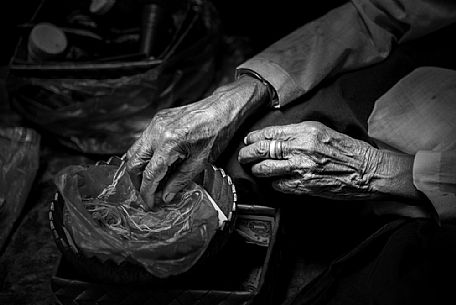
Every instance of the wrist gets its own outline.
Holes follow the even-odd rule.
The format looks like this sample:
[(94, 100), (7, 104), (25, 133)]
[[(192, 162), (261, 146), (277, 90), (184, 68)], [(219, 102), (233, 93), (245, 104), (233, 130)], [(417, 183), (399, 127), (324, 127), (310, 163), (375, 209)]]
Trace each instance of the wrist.
[(248, 75), (242, 75), (231, 83), (220, 88), (214, 91), (212, 100), (220, 109), (223, 113), (227, 114), (229, 119), (241, 122), (257, 110), (268, 105), (269, 98), (268, 97), (268, 89), (261, 81)]
[(247, 118), (264, 105), (267, 105), (267, 90), (260, 81), (248, 76), (243, 76), (230, 83), (220, 87), (209, 96), (195, 105), (199, 111), (212, 114), (210, 120), (214, 130), (217, 135), (210, 157), (212, 160), (216, 159), (225, 148), (236, 132)]
[(381, 195), (381, 197), (387, 197), (391, 196), (414, 200), (420, 200), (421, 198), (418, 191), (415, 187), (413, 181), (413, 167), (414, 157), (410, 155), (380, 150), (373, 148), (374, 152), (375, 165), (373, 171), (372, 188), (374, 192)]
[(272, 85), (258, 73), (250, 69), (240, 68), (236, 70), (236, 78), (239, 78), (243, 76), (248, 76), (255, 79), (260, 81), (264, 86), (267, 89), (268, 95), (267, 99), (269, 104), (273, 106), (273, 107), (277, 107), (279, 103), (278, 100), (278, 96), (276, 91)]

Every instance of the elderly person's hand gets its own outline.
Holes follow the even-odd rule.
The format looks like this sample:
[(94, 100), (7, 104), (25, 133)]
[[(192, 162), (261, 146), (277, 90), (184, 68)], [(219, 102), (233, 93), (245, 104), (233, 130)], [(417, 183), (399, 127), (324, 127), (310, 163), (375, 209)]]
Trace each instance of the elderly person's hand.
[(307, 121), (297, 124), (282, 126), (270, 127), (249, 133), (244, 140), (246, 145), (239, 153), (239, 162), (246, 164), (252, 163), (251, 172), (258, 177), (268, 177), (273, 179), (272, 186), (280, 192), (296, 194), (306, 194), (334, 199), (373, 199), (393, 195), (416, 199), (418, 195), (413, 183), (412, 174), (413, 156), (378, 150), (367, 143), (337, 132), (318, 122)]
[(262, 82), (249, 76), (243, 76), (234, 82), (218, 89), (210, 96), (198, 102), (180, 107), (166, 109), (158, 112), (139, 138), (127, 153), (127, 170), (134, 181), (140, 181), (140, 193), (150, 209), (154, 204), (154, 200), (161, 197), (165, 202), (169, 202), (174, 196), (179, 191), (201, 171), (207, 163), (213, 161), (224, 149), (238, 127), (248, 115), (261, 105), (267, 102), (267, 88)]

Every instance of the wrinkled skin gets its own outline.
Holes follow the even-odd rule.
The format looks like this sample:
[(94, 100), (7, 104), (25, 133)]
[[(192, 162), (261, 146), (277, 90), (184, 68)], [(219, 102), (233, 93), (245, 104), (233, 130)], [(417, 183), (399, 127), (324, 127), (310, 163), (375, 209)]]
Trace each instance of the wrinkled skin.
[[(411, 179), (413, 157), (407, 155), (381, 151), (364, 142), (335, 131), (318, 122), (305, 121), (301, 123), (284, 126), (269, 127), (249, 133), (244, 140), (246, 146), (240, 150), (238, 158), (242, 164), (252, 164), (251, 171), (256, 177), (267, 177), (273, 179), (272, 185), (274, 189), (284, 193), (313, 195), (333, 199), (377, 199), (389, 195), (395, 195), (413, 198), (417, 195)], [(282, 140), (283, 157), (278, 160), (270, 158), (269, 151), (270, 140)]]
[(267, 89), (260, 81), (244, 75), (239, 80), (219, 88), (213, 94), (198, 102), (180, 107), (166, 109), (158, 112), (139, 138), (127, 153), (127, 170), (132, 178), (140, 188), (141, 195), (150, 209), (158, 201), (170, 202), (177, 192), (184, 188), (197, 174), (201, 172), (207, 163), (213, 161), (224, 149), (236, 130), (247, 116), (266, 101)]
[[(413, 184), (413, 156), (379, 150), (366, 143), (337, 132), (318, 122), (303, 122), (298, 124), (270, 127), (250, 133), (245, 140), (246, 147), (242, 148), (239, 154), (239, 162), (252, 165), (252, 172), (255, 176), (274, 178), (273, 187), (280, 192), (296, 194), (307, 194), (335, 199), (374, 199), (392, 196), (398, 196), (414, 200), (420, 197)], [(127, 170), (135, 185), (140, 187), (141, 195), (149, 208), (162, 201), (169, 203), (177, 193), (181, 190), (203, 170), (207, 163), (214, 161), (226, 147), (236, 131), (245, 120), (260, 107), (268, 105), (269, 98), (266, 86), (258, 80), (248, 76), (244, 76), (232, 83), (221, 87), (208, 97), (195, 103), (180, 107), (166, 109), (158, 112), (139, 138), (127, 153)], [(279, 160), (271, 160), (269, 154), (269, 142), (273, 139), (283, 141), (283, 158)]]

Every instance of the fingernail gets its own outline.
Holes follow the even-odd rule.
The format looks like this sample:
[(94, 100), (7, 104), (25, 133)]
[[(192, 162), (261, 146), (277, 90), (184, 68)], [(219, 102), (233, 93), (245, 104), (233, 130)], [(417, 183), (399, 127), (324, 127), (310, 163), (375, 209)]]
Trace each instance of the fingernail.
[(247, 144), (247, 136), (243, 138), (245, 139), (243, 141), (246, 146)]
[(174, 198), (175, 194), (176, 193), (169, 193), (165, 195), (164, 200), (167, 204), (168, 203)]

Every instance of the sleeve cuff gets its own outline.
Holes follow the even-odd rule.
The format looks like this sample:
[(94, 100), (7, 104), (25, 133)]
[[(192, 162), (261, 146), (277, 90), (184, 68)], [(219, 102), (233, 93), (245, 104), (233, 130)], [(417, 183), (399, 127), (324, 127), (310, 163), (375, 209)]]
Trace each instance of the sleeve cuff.
[(273, 87), (277, 95), (277, 99), (273, 105), (274, 108), (279, 108), (287, 104), (302, 95), (301, 91), (292, 77), (278, 65), (265, 59), (255, 57), (249, 60), (237, 67), (236, 72), (244, 70), (249, 70), (253, 71), (259, 75), (268, 83)]
[(268, 91), (269, 97), (271, 100), (271, 106), (274, 108), (279, 108), (278, 97), (277, 93), (273, 86), (260, 75), (254, 71), (249, 69), (239, 68), (236, 71), (235, 78), (237, 79), (242, 75), (248, 75), (255, 78), (259, 80), (266, 86)]
[(447, 162), (442, 162), (442, 153), (438, 152), (422, 151), (418, 151), (415, 156), (413, 168), (413, 180), (415, 187), (426, 195), (434, 207), (441, 221), (452, 220), (456, 220), (456, 194), (450, 188), (452, 187), (444, 187), (446, 179), (442, 179), (443, 172), (449, 172), (447, 171), (442, 171), (443, 168), (451, 167), (451, 164)]

